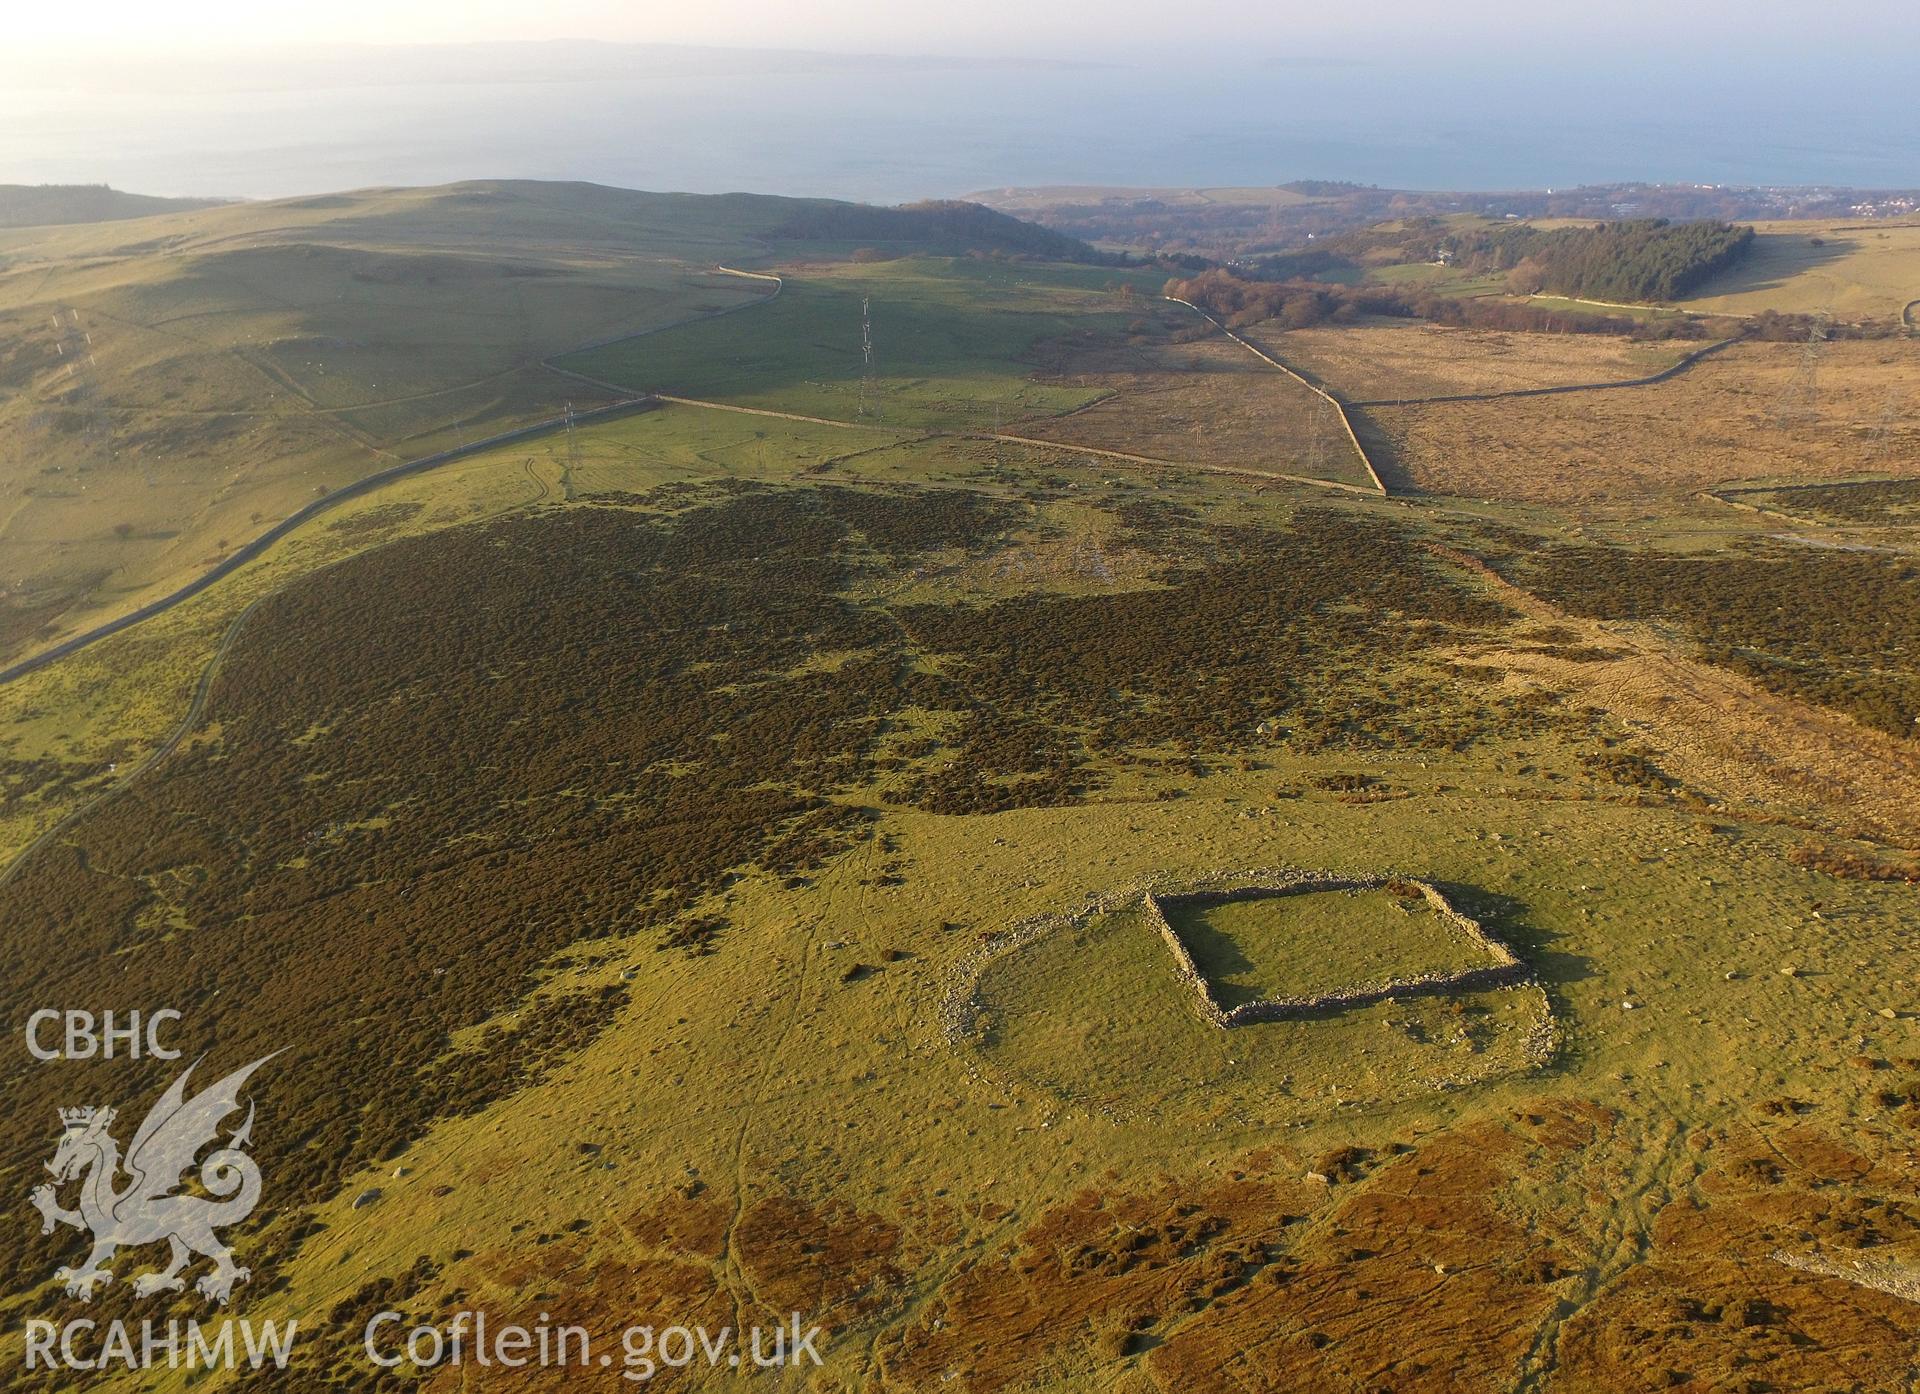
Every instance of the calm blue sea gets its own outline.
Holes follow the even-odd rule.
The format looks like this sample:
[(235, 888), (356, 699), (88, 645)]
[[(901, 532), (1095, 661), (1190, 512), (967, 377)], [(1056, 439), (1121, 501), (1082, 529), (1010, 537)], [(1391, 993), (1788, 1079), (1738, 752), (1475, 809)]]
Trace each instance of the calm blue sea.
[(1682, 57), (1590, 64), (1551, 54), (1535, 65), (1422, 55), (1340, 58), (1270, 56), (1202, 69), (1179, 61), (1071, 65), (740, 54), (677, 59), (667, 51), (590, 46), (582, 60), (541, 45), (542, 62), (401, 62), (390, 49), (254, 68), (227, 62), (195, 72), (96, 73), (77, 63), (65, 78), (0, 81), (0, 182), (100, 182), (139, 192), (265, 197), (380, 184), (424, 184), (473, 177), (579, 178), (639, 188), (815, 194), (888, 202), (1026, 184), (1251, 185), (1314, 177), (1426, 189), (1500, 189), (1639, 179), (1761, 184), (1920, 185), (1920, 117), (1910, 56), (1884, 55), (1840, 73)]

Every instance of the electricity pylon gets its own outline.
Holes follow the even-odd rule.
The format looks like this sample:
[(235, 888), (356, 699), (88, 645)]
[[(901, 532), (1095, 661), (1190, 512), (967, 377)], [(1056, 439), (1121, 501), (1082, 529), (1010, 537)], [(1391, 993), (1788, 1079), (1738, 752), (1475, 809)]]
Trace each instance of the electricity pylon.
[(1794, 376), (1775, 403), (1773, 415), (1776, 422), (1781, 424), (1814, 416), (1818, 396), (1818, 372), (1828, 339), (1831, 321), (1831, 311), (1823, 310), (1815, 317), (1801, 355), (1799, 366)]

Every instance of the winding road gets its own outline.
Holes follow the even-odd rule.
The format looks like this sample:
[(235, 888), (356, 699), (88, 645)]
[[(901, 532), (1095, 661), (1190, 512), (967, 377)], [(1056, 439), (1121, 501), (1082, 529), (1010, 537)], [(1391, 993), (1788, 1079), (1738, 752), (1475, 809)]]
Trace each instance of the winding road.
[(573, 422), (602, 419), (658, 407), (657, 399), (642, 395), (585, 411), (545, 419), (378, 470), (311, 502), (245, 544), (215, 566), (173, 592), (0, 670), (0, 684), (11, 682), (166, 611), (195, 596), (263, 554), (271, 546), (306, 523), (341, 504), (363, 496), (393, 482), (496, 447), (564, 430)]
[(1525, 388), (1518, 388), (1478, 393), (1466, 393), (1407, 398), (1377, 399), (1353, 401), (1350, 405), (1360, 408), (1394, 407), (1449, 403), (1481, 402), (1652, 386), (1671, 380), (1703, 360), (1742, 340), (1737, 335), (1693, 350), (1666, 368), (1652, 374), (1636, 378)]

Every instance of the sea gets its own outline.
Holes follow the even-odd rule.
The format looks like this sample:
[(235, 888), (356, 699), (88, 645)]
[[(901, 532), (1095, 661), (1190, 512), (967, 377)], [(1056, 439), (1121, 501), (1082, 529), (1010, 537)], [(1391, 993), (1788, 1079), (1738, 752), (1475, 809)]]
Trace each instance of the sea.
[(255, 197), (481, 178), (577, 179), (654, 190), (770, 192), (892, 202), (1032, 185), (1216, 187), (1332, 179), (1410, 189), (1502, 190), (1638, 180), (1754, 185), (1920, 186), (1920, 113), (1912, 54), (1885, 53), (1805, 72), (1787, 57), (1739, 62), (1685, 55), (1539, 54), (1533, 63), (1466, 52), (1240, 53), (1219, 42), (1190, 62), (1179, 41), (1154, 54), (1084, 61), (991, 56), (875, 56), (621, 44), (535, 44), (288, 50), (151, 63), (88, 59), (0, 68), (0, 183), (102, 183), (139, 193)]

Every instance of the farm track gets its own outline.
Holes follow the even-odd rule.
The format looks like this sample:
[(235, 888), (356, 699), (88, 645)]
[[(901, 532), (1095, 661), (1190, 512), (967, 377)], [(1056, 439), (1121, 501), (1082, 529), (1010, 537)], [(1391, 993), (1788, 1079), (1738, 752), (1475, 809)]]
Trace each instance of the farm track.
[(1297, 484), (1373, 497), (1377, 491), (1362, 486), (1301, 475), (1242, 467), (1180, 461), (1003, 432), (947, 431), (855, 422), (668, 394), (654, 394), (654, 400), (669, 404), (807, 424), (890, 434), (903, 443), (944, 439), (984, 440), (1082, 455), (1124, 464), (1187, 470)]
[(536, 504), (549, 502), (552, 498), (552, 489), (537, 465), (536, 460), (529, 456), (523, 463), (523, 471), (537, 492), (531, 502)]
[[(1540, 292), (1528, 294), (1528, 300), (1545, 300), (1639, 313), (1652, 311), (1676, 315), (1700, 315), (1718, 318), (1749, 320), (1757, 317), (1753, 311), (1705, 310), (1689, 303), (1662, 304), (1615, 302)], [(1475, 299), (1503, 298), (1505, 292), (1493, 291), (1474, 296)]]
[(983, 439), (1086, 455), (1122, 463), (1179, 469), (1297, 484), (1373, 497), (1377, 491), (1360, 485), (1302, 475), (1243, 467), (1180, 461), (1013, 434), (961, 432), (956, 434), (965, 439)]
[(1493, 392), (1449, 394), (1423, 397), (1356, 400), (1348, 404), (1355, 408), (1399, 407), (1451, 403), (1471, 403), (1653, 386), (1669, 381), (1704, 359), (1740, 342), (1740, 336), (1735, 336), (1692, 351), (1673, 364), (1653, 374), (1636, 378), (1530, 388), (1507, 389)]
[(1729, 495), (1749, 490), (1732, 490), (1704, 489), (1695, 496), (1700, 499), (1753, 514), (1760, 517), (1777, 519), (1801, 527), (1820, 529), (1826, 526), (1815, 520), (1739, 500)]
[(911, 428), (886, 426), (875, 423), (853, 422), (764, 408), (758, 408), (662, 393), (652, 394), (655, 400), (674, 405), (681, 405), (805, 424), (815, 424), (843, 429), (885, 433), (905, 440), (928, 439), (941, 433)]
[[(1878, 485), (1911, 483), (1912, 476), (1891, 475), (1856, 479), (1845, 479), (1819, 483), (1789, 482), (1777, 485), (1738, 485), (1704, 489), (1696, 495), (1700, 499), (1819, 532), (1847, 534), (1849, 526), (1791, 513), (1785, 510), (1748, 502), (1736, 496), (1744, 494), (1778, 494), (1804, 488), (1816, 488), (1833, 490), (1858, 488)], [(1891, 547), (1876, 550), (1898, 551)]]
[(1574, 1279), (1573, 1290), (1539, 1327), (1513, 1383), (1516, 1394), (1538, 1394), (1552, 1387), (1560, 1366), (1560, 1339), (1568, 1324), (1650, 1257), (1654, 1230), (1661, 1211), (1677, 1197), (1689, 1193), (1702, 1168), (1686, 1147), (1690, 1128), (1674, 1119), (1654, 1128), (1651, 1136), (1640, 1139), (1629, 1174), (1621, 1179), (1622, 1187), (1603, 1224), (1597, 1261)]

